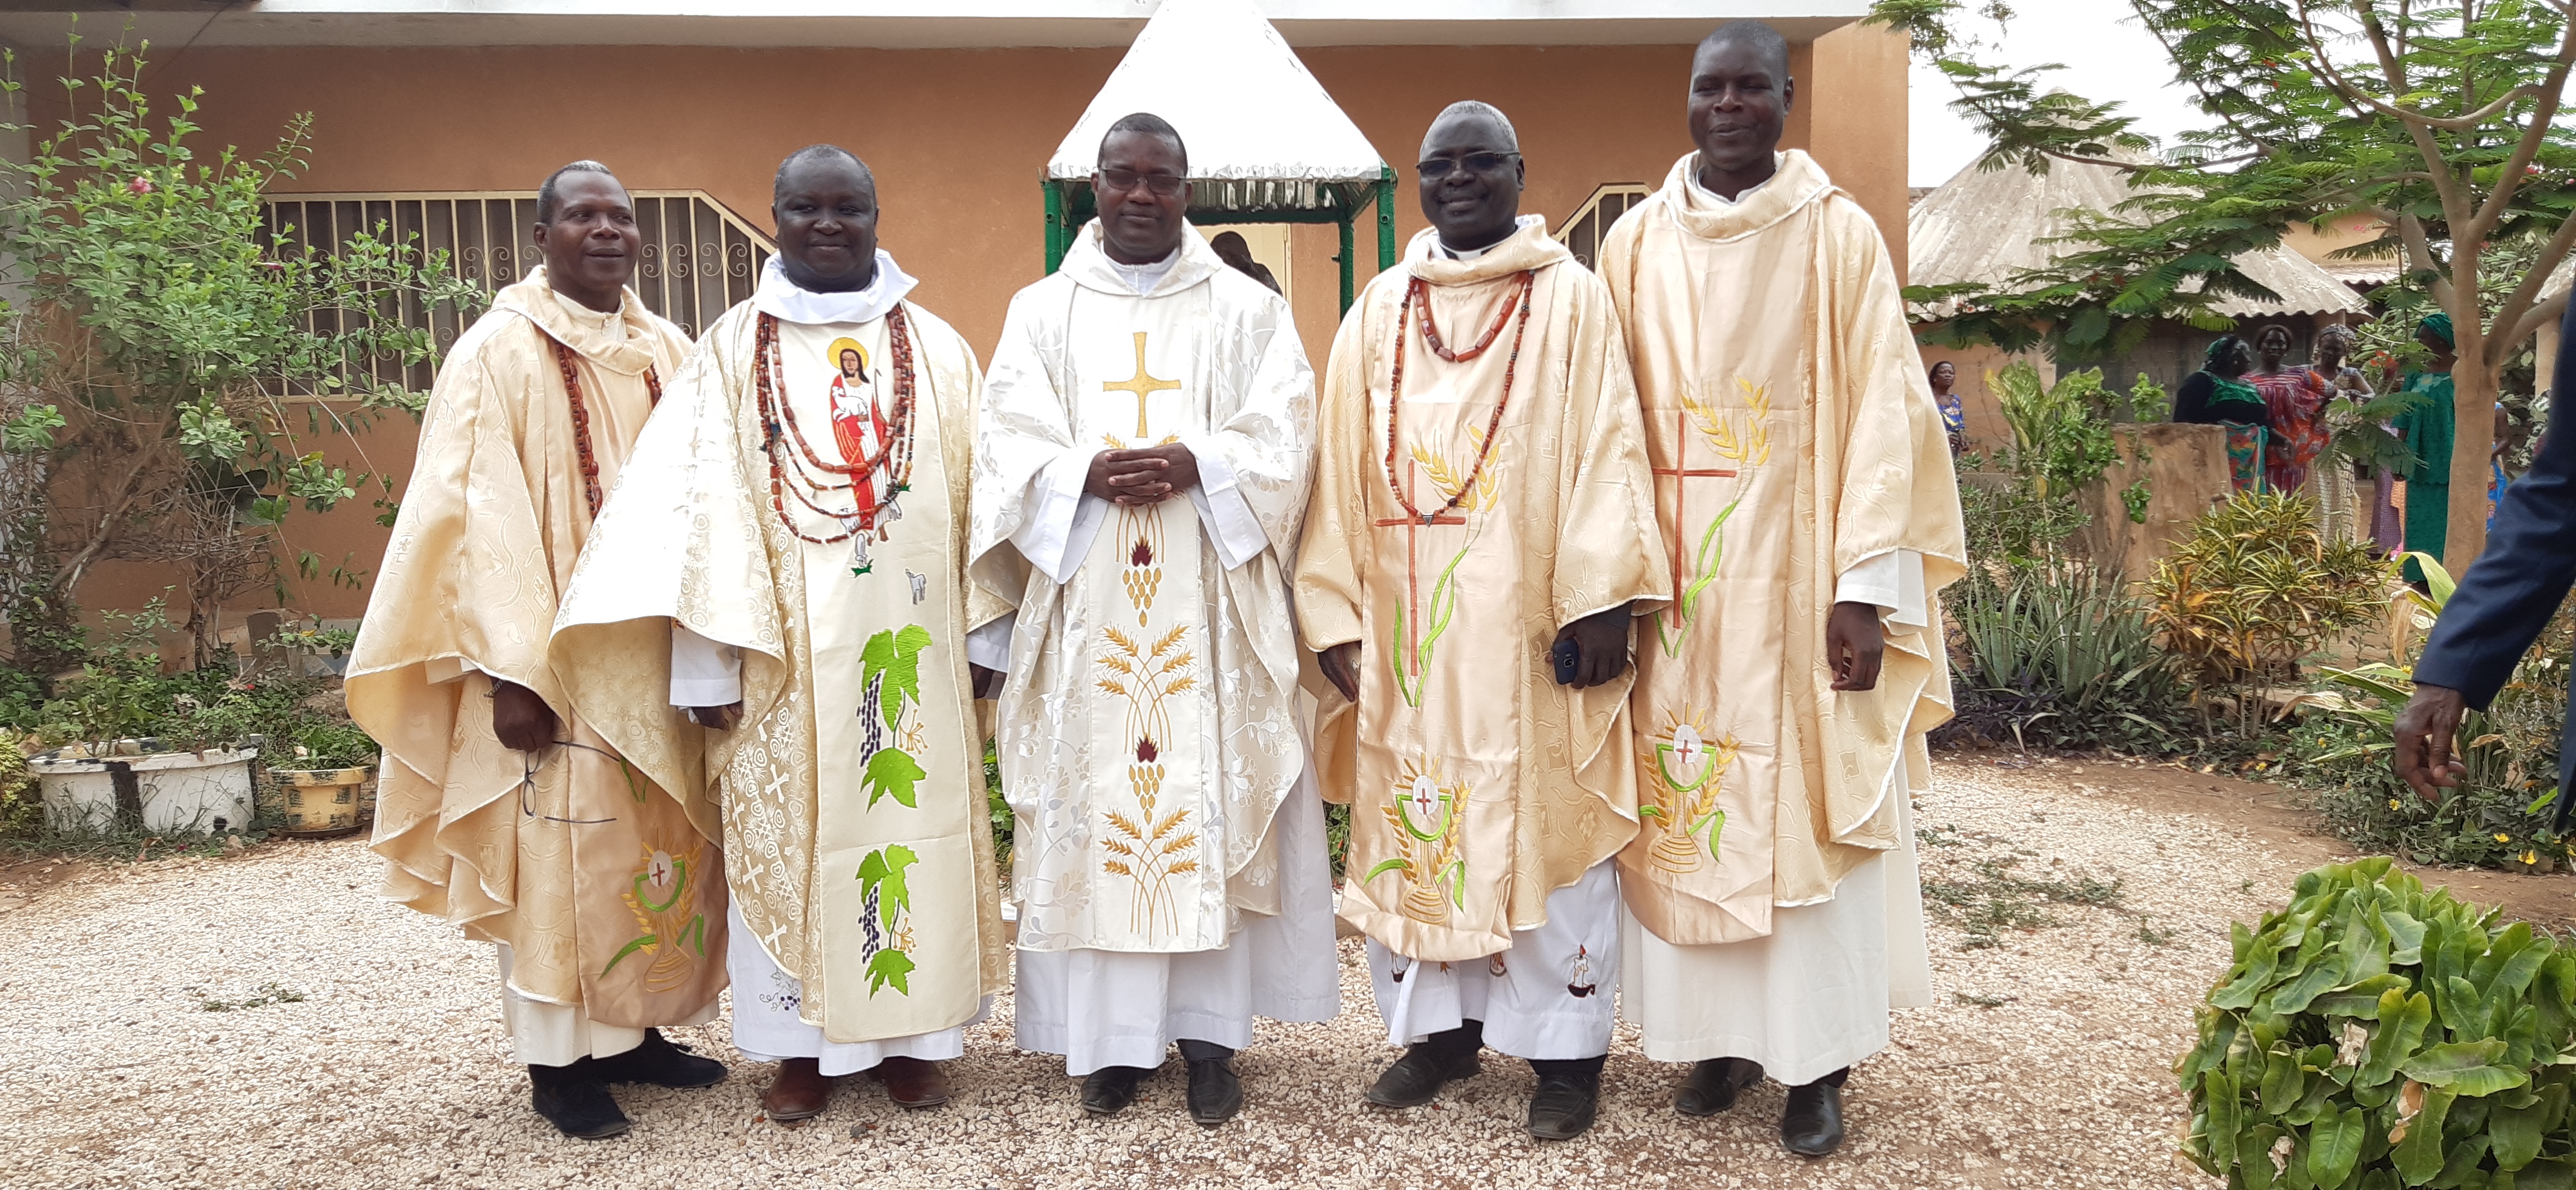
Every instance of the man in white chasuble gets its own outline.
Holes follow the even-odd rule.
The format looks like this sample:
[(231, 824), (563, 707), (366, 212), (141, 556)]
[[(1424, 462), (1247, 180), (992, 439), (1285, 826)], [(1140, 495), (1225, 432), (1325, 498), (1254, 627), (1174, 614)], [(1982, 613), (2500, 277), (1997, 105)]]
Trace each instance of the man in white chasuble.
[(1908, 797), (1929, 778), (1922, 733), (1947, 717), (1949, 690), (1936, 593), (1963, 572), (1963, 527), (1943, 423), (1905, 319), (1896, 274), (1873, 220), (1802, 151), (1776, 151), (1793, 94), (1784, 41), (1767, 26), (1752, 21), (1725, 24), (1697, 48), (1686, 109), (1696, 149), (1606, 237), (1600, 269), (1620, 312), (1647, 423), (1660, 528), (1670, 554), (1675, 604), (1645, 624), (1632, 715), (1642, 831), (1619, 859), (1631, 919), (1623, 945), (1623, 1010), (1641, 1025), (1649, 1058), (1696, 1063), (1674, 1102), (1688, 1116), (1719, 1113), (1765, 1072), (1790, 1087), (1780, 1136), (1791, 1151), (1821, 1157), (1842, 1141), (1841, 1087), (1851, 1065), (1886, 1046), (1890, 1008), (1930, 1002)]
[(982, 379), (970, 348), (947, 324), (903, 299), (915, 284), (876, 243), (879, 211), (873, 175), (847, 150), (817, 145), (790, 155), (777, 172), (773, 208), (779, 248), (753, 296), (709, 327), (646, 432), (576, 576), (556, 628), (553, 655), (579, 707), (618, 741), (686, 714), (706, 730), (661, 753), (627, 750), (645, 772), (703, 772), (722, 814), (734, 914), (726, 959), (734, 988), (734, 1042), (749, 1058), (780, 1063), (761, 1104), (782, 1123), (820, 1114), (837, 1077), (866, 1070), (900, 1107), (934, 1107), (949, 1096), (939, 1061), (962, 1055), (964, 1031), (1006, 982), (1006, 959), (965, 639), (973, 590), (964, 575), (972, 423)]
[(574, 704), (545, 647), (560, 595), (662, 389), (687, 352), (687, 338), (627, 290), (642, 243), (627, 193), (605, 167), (585, 160), (561, 168), (540, 187), (534, 237), (545, 264), (505, 290), (450, 351), (425, 411), (417, 459), (352, 657), (346, 688), (351, 716), (385, 747), (374, 848), (387, 858), (386, 894), (498, 945), (503, 1016), (517, 1058), (528, 1065), (535, 1109), (569, 1136), (611, 1137), (631, 1127), (607, 1088), (618, 1081), (698, 1088), (722, 1080), (720, 1063), (681, 1052), (654, 1027), (712, 1020), (724, 981), (725, 899), (716, 815), (693, 771), (639, 775), (586, 712)]
[(1100, 216), (1083, 228), (1059, 271), (1014, 296), (989, 375), (978, 437), (973, 543), (976, 581), (1017, 612), (978, 629), (977, 661), (1008, 671), (998, 705), (997, 760), (1016, 821), (1011, 895), (1019, 910), (1016, 1041), (1024, 1049), (1064, 1055), (1088, 1113), (1121, 1111), (1176, 1041), (1188, 1069), (1187, 1110), (1200, 1125), (1223, 1124), (1245, 1101), (1231, 1058), (1251, 1041), (1253, 1017), (1318, 1022), (1338, 1013), (1338, 980), (1322, 807), (1308, 771), (1287, 580), (1305, 504), (1314, 411), (1313, 379), (1283, 299), (1225, 264), (1186, 222), (1188, 159), (1180, 136), (1161, 118), (1126, 116), (1104, 136), (1093, 181)]
[(1609, 861), (1637, 831), (1631, 740), (1624, 728), (1632, 627), (1668, 596), (1639, 412), (1609, 294), (1534, 217), (1517, 214), (1525, 171), (1511, 123), (1488, 104), (1454, 104), (1431, 125), (1421, 149), (1420, 200), (1432, 227), (1414, 238), (1400, 267), (1378, 275), (1341, 324), (1327, 373), (1315, 480), (1295, 582), (1304, 639), (1343, 698), (1319, 735), (1319, 754), (1353, 813), (1341, 917), (1366, 934), (1376, 999), (1392, 1042), (1410, 1047), (1369, 1089), (1369, 1102), (1393, 1109), (1428, 1104), (1446, 1081), (1475, 1075), (1482, 1046), (1530, 1061), (1540, 1077), (1527, 1125), (1539, 1139), (1571, 1139), (1592, 1125), (1611, 1030), (1618, 955), (1618, 882)]

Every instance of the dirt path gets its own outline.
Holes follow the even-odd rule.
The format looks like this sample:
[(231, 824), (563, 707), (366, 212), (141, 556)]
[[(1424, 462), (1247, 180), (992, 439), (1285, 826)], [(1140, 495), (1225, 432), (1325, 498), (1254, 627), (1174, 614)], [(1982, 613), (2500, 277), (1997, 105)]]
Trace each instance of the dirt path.
[[(1006, 999), (950, 1069), (958, 1097), (940, 1112), (900, 1114), (860, 1079), (843, 1088), (825, 1117), (793, 1131), (759, 1120), (754, 1101), (767, 1070), (735, 1055), (722, 1023), (673, 1035), (734, 1066), (734, 1078), (707, 1092), (620, 1091), (635, 1132), (601, 1144), (562, 1141), (526, 1108), (527, 1081), (500, 1037), (489, 951), (424, 918), (373, 900), (377, 864), (355, 841), (269, 846), (239, 857), (86, 869), (0, 913), (14, 957), (0, 967), (0, 1094), (13, 1108), (0, 1140), (0, 1186), (945, 1186), (1002, 1188), (1427, 1186), (2208, 1187), (2170, 1157), (2182, 1102), (2167, 1069), (2191, 1035), (2191, 1007), (2227, 960), (2226, 925), (2279, 902), (2296, 874), (2334, 852), (2256, 786), (2193, 774), (1950, 760), (1917, 800), (1938, 1002), (1896, 1015), (1891, 1048), (1853, 1073), (1850, 1145), (1830, 1161), (1790, 1158), (1775, 1142), (1782, 1090), (1766, 1083), (1724, 1118), (1685, 1121), (1666, 1106), (1680, 1068), (1646, 1061), (1625, 1029), (1613, 1047), (1600, 1125), (1581, 1141), (1543, 1146), (1520, 1130), (1531, 1079), (1524, 1064), (1497, 1057), (1433, 1108), (1387, 1115), (1361, 1104), (1365, 1084), (1390, 1057), (1354, 949), (1345, 943), (1343, 1014), (1327, 1025), (1265, 1026), (1240, 1060), (1252, 1106), (1231, 1126), (1201, 1131), (1180, 1115), (1178, 1075), (1157, 1076), (1136, 1108), (1111, 1122), (1082, 1119), (1059, 1061), (1012, 1049)], [(2474, 874), (2462, 891), (2565, 913), (2569, 897), (2545, 879)]]

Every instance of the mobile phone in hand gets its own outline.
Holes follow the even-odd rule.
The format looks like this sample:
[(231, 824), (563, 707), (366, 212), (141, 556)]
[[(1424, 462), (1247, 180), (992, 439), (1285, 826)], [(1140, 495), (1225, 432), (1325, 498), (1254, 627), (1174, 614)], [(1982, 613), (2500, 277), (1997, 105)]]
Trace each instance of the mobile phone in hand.
[(1550, 650), (1550, 659), (1552, 663), (1556, 682), (1561, 685), (1571, 685), (1576, 678), (1580, 659), (1580, 651), (1575, 641), (1568, 639), (1557, 642)]

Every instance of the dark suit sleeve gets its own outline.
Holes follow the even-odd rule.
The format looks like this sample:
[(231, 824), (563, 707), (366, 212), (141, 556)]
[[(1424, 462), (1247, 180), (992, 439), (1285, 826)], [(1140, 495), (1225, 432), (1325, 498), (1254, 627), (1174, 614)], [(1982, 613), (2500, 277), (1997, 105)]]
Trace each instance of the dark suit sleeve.
[[(2576, 338), (2561, 338), (2565, 345), (2555, 365), (2551, 421), (2529, 472), (2509, 486), (2496, 511), (2485, 552), (2469, 570), (2438, 619), (2413, 673), (2417, 683), (2461, 690), (2468, 704), (2483, 710), (2508, 680), (2524, 652), (2543, 630), (2576, 581), (2576, 427), (2556, 417), (2558, 403), (2576, 399)], [(2561, 334), (2576, 336), (2576, 304), (2571, 304)]]

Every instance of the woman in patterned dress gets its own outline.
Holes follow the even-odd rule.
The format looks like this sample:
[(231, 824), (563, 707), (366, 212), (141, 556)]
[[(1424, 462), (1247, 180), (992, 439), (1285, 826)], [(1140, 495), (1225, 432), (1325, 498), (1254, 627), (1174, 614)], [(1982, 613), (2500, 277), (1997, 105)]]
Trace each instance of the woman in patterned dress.
[(2247, 378), (2264, 400), (2270, 419), (2264, 471), (2268, 488), (2282, 492), (2299, 492), (2307, 485), (2309, 467), (2330, 441), (2323, 412), (2332, 395), (2331, 386), (2307, 367), (2288, 368), (2284, 361), (2294, 346), (2294, 336), (2287, 326), (2275, 323), (2261, 328), (2254, 341), (2259, 366)]
[(2178, 423), (2218, 424), (2227, 431), (2227, 452), (2235, 490), (2242, 491), (2257, 487), (2263, 476), (2262, 462), (2269, 412), (2258, 391), (2242, 379), (2253, 363), (2250, 350), (2242, 339), (2229, 335), (2220, 337), (2208, 347), (2204, 368), (2186, 377), (2178, 388), (2173, 420)]

